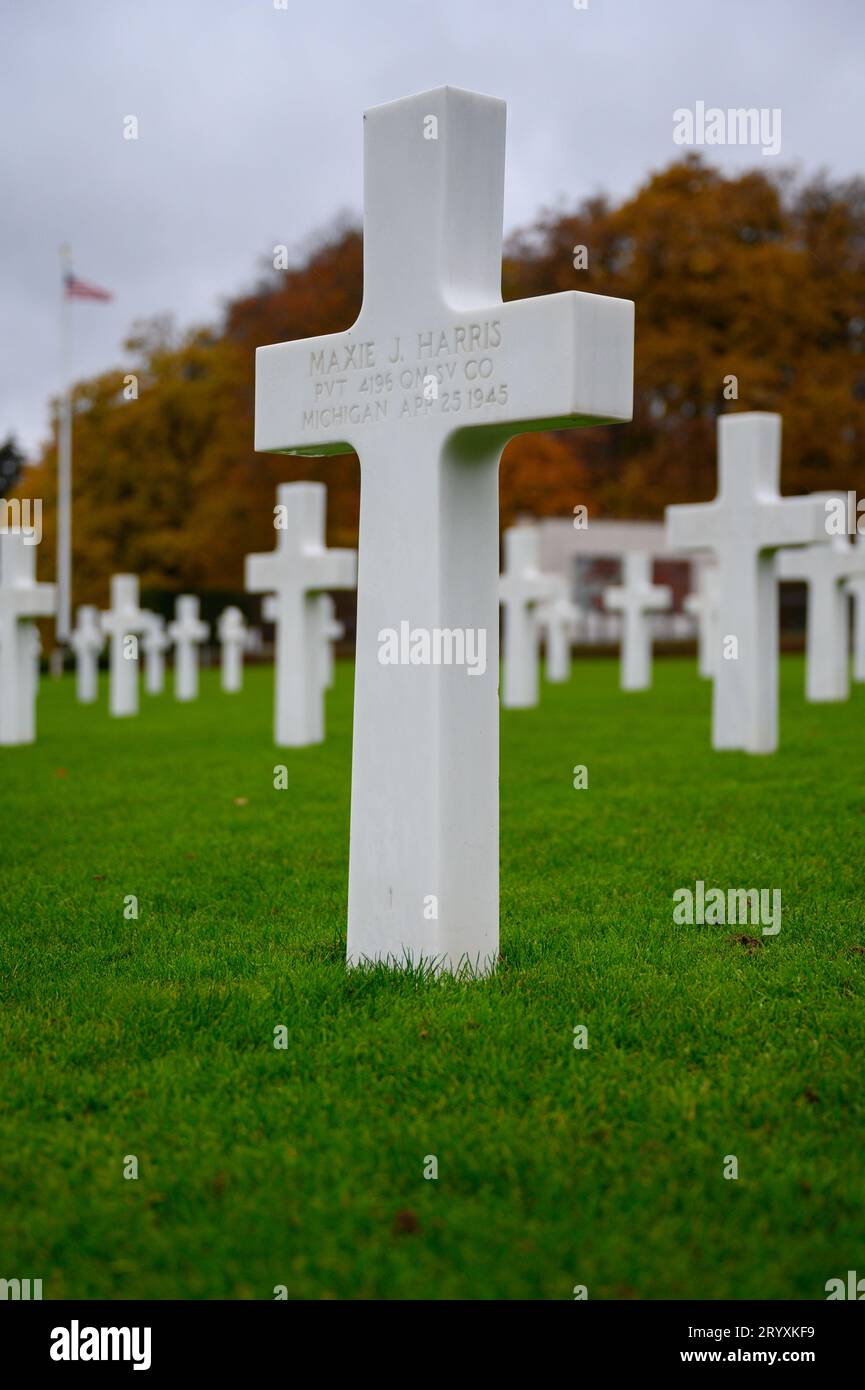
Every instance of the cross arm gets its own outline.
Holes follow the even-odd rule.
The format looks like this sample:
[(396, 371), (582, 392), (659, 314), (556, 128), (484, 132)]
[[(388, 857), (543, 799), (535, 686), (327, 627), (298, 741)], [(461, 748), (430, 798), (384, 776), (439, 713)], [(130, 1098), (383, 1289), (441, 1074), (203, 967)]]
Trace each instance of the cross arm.
[(119, 610), (111, 610), (101, 613), (99, 618), (101, 631), (106, 635), (126, 635), (146, 632), (149, 622), (146, 611), (138, 608), (123, 608)]
[(501, 601), (523, 601), (535, 604), (551, 601), (557, 597), (560, 591), (560, 577), (535, 571), (510, 574), (506, 572), (501, 574), (499, 580), (499, 596)]
[(266, 553), (248, 554), (245, 558), (245, 588), (251, 593), (267, 593), (274, 592), (281, 587), (281, 580), (285, 573), (285, 565), (278, 560), (277, 552), (264, 552)]
[(760, 509), (763, 515), (759, 529), (759, 542), (761, 547), (769, 550), (818, 542), (828, 542), (825, 524), (825, 512), (822, 500), (806, 496), (798, 497), (780, 498)]
[(650, 585), (646, 594), (647, 608), (653, 611), (664, 611), (671, 608), (673, 600), (672, 590), (669, 586), (661, 585)]
[(463, 422), (483, 425), (501, 423), (507, 437), (523, 432), (627, 421), (633, 417), (633, 385), (634, 302), (580, 291), (562, 293), (506, 303), (495, 309), (493, 319), (499, 321), (500, 344), (487, 352), (493, 368), (492, 383), (506, 388), (506, 401), (484, 406), (477, 419)]
[(206, 641), (210, 632), (210, 625), (202, 620), (190, 620), (181, 618), (170, 622), (167, 627), (167, 633), (172, 642), (185, 638), (194, 643)]
[(20, 617), (29, 618), (53, 616), (56, 611), (56, 588), (54, 584), (40, 583), (34, 586), (11, 589), (13, 611)]
[[(369, 428), (419, 418), (440, 417), (444, 433), (485, 427), (505, 439), (521, 432), (625, 421), (632, 417), (634, 306), (629, 300), (580, 292), (565, 293), (475, 308), (441, 304), (413, 332), (404, 327), (377, 334), (363, 327), (363, 317), (347, 332), (257, 348), (256, 357), (256, 451), (331, 455), (360, 447)], [(432, 381), (436, 391), (421, 394)]]
[(669, 548), (684, 551), (717, 549), (721, 525), (720, 511), (715, 502), (694, 504), (676, 504), (665, 508), (666, 534), (666, 544)]
[(623, 611), (631, 607), (645, 611), (664, 611), (672, 606), (672, 591), (669, 586), (647, 584), (634, 587), (620, 586), (611, 586), (604, 591), (604, 604), (607, 609), (614, 611)]
[(778, 577), (783, 580), (795, 580), (807, 582), (822, 577), (829, 582), (840, 582), (850, 577), (865, 573), (865, 553), (859, 552), (857, 548), (843, 542), (839, 545), (836, 538), (827, 540), (824, 536), (824, 542), (778, 552), (776, 561)]
[(70, 635), (69, 644), (76, 651), (80, 650), (85, 651), (89, 649), (102, 651), (105, 641), (105, 635), (101, 627), (92, 626), (74, 630)]
[(313, 576), (308, 587), (317, 590), (340, 589), (350, 589), (357, 586), (357, 552), (351, 549), (341, 549), (335, 548), (324, 550), (315, 560)]

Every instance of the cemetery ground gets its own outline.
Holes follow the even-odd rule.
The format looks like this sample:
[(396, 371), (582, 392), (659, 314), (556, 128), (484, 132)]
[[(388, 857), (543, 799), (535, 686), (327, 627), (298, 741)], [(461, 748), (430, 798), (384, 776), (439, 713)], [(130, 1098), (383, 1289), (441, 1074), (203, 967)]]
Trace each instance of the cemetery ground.
[[(205, 671), (197, 704), (144, 696), (139, 719), (109, 720), (105, 706), (77, 706), (71, 678), (41, 683), (38, 745), (3, 750), (2, 1099), (0, 1106), (0, 1275), (43, 1279), (45, 1298), (271, 1298), (280, 1284), (295, 1298), (569, 1298), (584, 1284), (590, 1298), (825, 1299), (825, 1281), (862, 1267), (865, 1194), (862, 1178), (865, 935), (861, 894), (865, 803), (861, 751), (865, 688), (855, 686), (848, 705), (805, 705), (801, 658), (782, 660), (781, 752), (768, 758), (709, 750), (709, 688), (688, 660), (657, 660), (650, 693), (621, 695), (614, 660), (577, 661), (568, 686), (544, 686), (538, 709), (501, 713), (501, 968), (484, 982), (344, 970), (352, 669), (340, 661), (323, 746), (294, 751), (272, 748), (272, 671), (250, 668), (242, 695), (222, 695), (216, 671)], [(672, 893), (701, 879), (709, 886), (782, 889), (783, 917), (777, 937), (748, 926), (675, 926)], [(575, 764), (588, 766), (588, 790), (573, 788)], [(288, 766), (288, 790), (273, 787), (275, 764)], [(574, 1049), (575, 1026), (588, 1028), (588, 1048)], [(729, 1154), (738, 1158), (738, 1180), (724, 1179)], [(134, 1154), (138, 1180), (122, 1176)]]

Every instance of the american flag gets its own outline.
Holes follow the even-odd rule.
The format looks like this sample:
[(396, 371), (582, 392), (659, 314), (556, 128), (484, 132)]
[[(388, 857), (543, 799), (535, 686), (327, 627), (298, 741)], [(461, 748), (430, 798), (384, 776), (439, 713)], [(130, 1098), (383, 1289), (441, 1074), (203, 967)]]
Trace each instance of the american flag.
[(102, 301), (111, 301), (113, 297), (112, 293), (88, 283), (75, 276), (73, 272), (69, 271), (64, 275), (65, 295), (67, 299), (75, 298)]

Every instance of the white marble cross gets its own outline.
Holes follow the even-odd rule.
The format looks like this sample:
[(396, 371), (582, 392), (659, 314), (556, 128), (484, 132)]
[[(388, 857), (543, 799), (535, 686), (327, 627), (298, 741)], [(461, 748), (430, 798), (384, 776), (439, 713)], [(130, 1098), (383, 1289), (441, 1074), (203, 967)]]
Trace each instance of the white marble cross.
[(162, 615), (146, 609), (147, 624), (144, 629), (141, 643), (144, 653), (145, 662), (144, 669), (144, 687), (147, 694), (154, 695), (163, 694), (165, 685), (165, 657), (171, 643), (166, 627), (166, 622)]
[(504, 708), (529, 708), (537, 705), (539, 696), (538, 615), (539, 606), (562, 594), (561, 576), (542, 572), (540, 568), (539, 533), (535, 525), (516, 525), (505, 531), (503, 536), (504, 566), (499, 582), (499, 597), (502, 610), (502, 641), (503, 649), (502, 704)]
[(622, 614), (620, 685), (623, 690), (632, 691), (646, 690), (650, 687), (652, 678), (652, 613), (670, 610), (672, 603), (672, 593), (668, 587), (653, 585), (652, 580), (652, 557), (646, 552), (633, 551), (622, 556), (623, 583), (619, 586), (611, 586), (604, 591), (604, 604), (610, 610)]
[(244, 616), (240, 608), (232, 605), (225, 608), (218, 619), (218, 634), (221, 647), (221, 687), (224, 692), (235, 693), (242, 689), (243, 681), (243, 657), (247, 642), (247, 628)]
[(354, 588), (357, 577), (357, 552), (346, 549), (325, 548), (326, 487), (317, 481), (280, 484), (277, 489), (278, 537), (274, 552), (246, 556), (246, 590), (269, 595), (263, 615), (275, 624), (275, 706), (274, 739), (277, 746), (298, 747), (322, 742), (324, 735), (324, 712), (322, 683), (320, 593), (329, 588)]
[(667, 507), (667, 543), (675, 549), (713, 551), (718, 561), (718, 607), (721, 648), (713, 686), (712, 746), (717, 749), (743, 749), (754, 754), (772, 752), (777, 746), (778, 698), (778, 587), (773, 553), (788, 546), (818, 541), (826, 535), (824, 503), (810, 497), (780, 497), (781, 417), (773, 413), (752, 412), (721, 415), (718, 420), (718, 496), (710, 503)]
[(98, 692), (98, 667), (99, 657), (104, 645), (105, 637), (100, 621), (99, 609), (94, 605), (78, 605), (76, 629), (71, 633), (69, 641), (76, 657), (76, 692), (79, 703), (92, 703), (96, 701)]
[(39, 631), (29, 619), (54, 615), (56, 608), (56, 592), (54, 584), (38, 583), (36, 579), (36, 546), (28, 543), (23, 530), (0, 530), (0, 745), (13, 745), (33, 742), (35, 738), (35, 701), (38, 685), (34, 668), (34, 653)]
[(111, 601), (109, 610), (101, 614), (102, 629), (109, 637), (109, 712), (114, 717), (128, 717), (138, 713), (139, 703), (138, 674), (138, 637), (146, 631), (149, 615), (139, 607), (139, 581), (136, 575), (118, 574), (111, 577), (110, 592)]
[[(810, 702), (836, 702), (849, 699), (849, 650), (850, 632), (849, 617), (850, 595), (844, 581), (865, 581), (865, 551), (853, 545), (847, 535), (826, 535), (821, 542), (797, 549), (779, 552), (777, 559), (778, 580), (804, 582), (807, 588), (806, 633), (806, 699)], [(835, 494), (813, 494), (824, 503), (835, 498)]]
[(550, 683), (564, 683), (568, 681), (571, 671), (571, 649), (578, 632), (581, 615), (579, 608), (568, 598), (566, 581), (561, 578), (559, 591), (556, 596), (539, 605), (536, 615), (539, 632), (543, 637), (545, 649), (545, 676)]
[(177, 597), (175, 607), (175, 619), (168, 627), (168, 636), (174, 645), (174, 694), (177, 701), (191, 701), (199, 696), (199, 645), (207, 641), (210, 631), (209, 624), (201, 620), (199, 599), (196, 595), (184, 594)]
[[(345, 332), (257, 349), (256, 449), (331, 455), (355, 448), (361, 460), (360, 551), (349, 883), (348, 962), (433, 962), (436, 968), (489, 970), (498, 958), (498, 461), (506, 440), (520, 432), (629, 420), (632, 412), (633, 303), (576, 291), (504, 304), (500, 295), (506, 105), (497, 99), (446, 87), (367, 110), (364, 127), (364, 295), (358, 321)], [(391, 633), (415, 633), (408, 660), (379, 660)], [(476, 651), (484, 640), (485, 665), (441, 658)]]
[(345, 636), (345, 625), (336, 618), (336, 608), (334, 598), (329, 594), (322, 594), (318, 596), (319, 618), (319, 627), (321, 642), (322, 666), (321, 678), (324, 689), (331, 689), (334, 683), (335, 667), (334, 644)]
[[(847, 590), (853, 600), (853, 678), (857, 683), (865, 682), (865, 578), (857, 578), (847, 582)], [(856, 534), (855, 547), (858, 554), (865, 560), (865, 534)]]
[(718, 623), (718, 576), (715, 564), (695, 562), (692, 566), (692, 574), (696, 570), (697, 588), (684, 599), (684, 611), (696, 619), (697, 627), (698, 670), (701, 677), (710, 679), (714, 676), (720, 656), (720, 637)]

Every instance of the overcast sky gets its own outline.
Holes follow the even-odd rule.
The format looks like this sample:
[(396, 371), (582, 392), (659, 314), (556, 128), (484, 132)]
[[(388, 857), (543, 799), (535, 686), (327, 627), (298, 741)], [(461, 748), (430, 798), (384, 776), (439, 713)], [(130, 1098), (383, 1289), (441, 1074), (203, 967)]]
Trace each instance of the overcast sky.
[[(590, 0), (583, 11), (570, 0), (351, 0), (255, 0), (0, 0), (0, 50), (3, 54), (0, 252), (0, 438), (12, 429), (31, 452), (48, 431), (48, 400), (60, 384), (58, 246), (70, 242), (76, 273), (115, 292), (113, 304), (74, 304), (75, 374), (82, 377), (123, 361), (122, 342), (135, 319), (169, 312), (183, 327), (217, 318), (223, 299), (247, 288), (276, 243), (297, 248), (341, 211), (361, 212), (361, 112), (368, 106), (444, 84), (476, 89), (508, 100), (506, 229), (528, 222), (544, 204), (572, 204), (590, 192), (628, 193), (650, 172), (682, 153), (673, 142), (673, 110), (704, 101), (707, 106), (781, 108), (783, 144), (777, 160), (748, 147), (716, 147), (706, 152), (725, 167), (794, 165), (806, 174), (823, 167), (838, 177), (865, 172), (865, 2), (852, 0)], [(123, 140), (123, 120), (133, 114), (140, 124), (138, 141)]]

